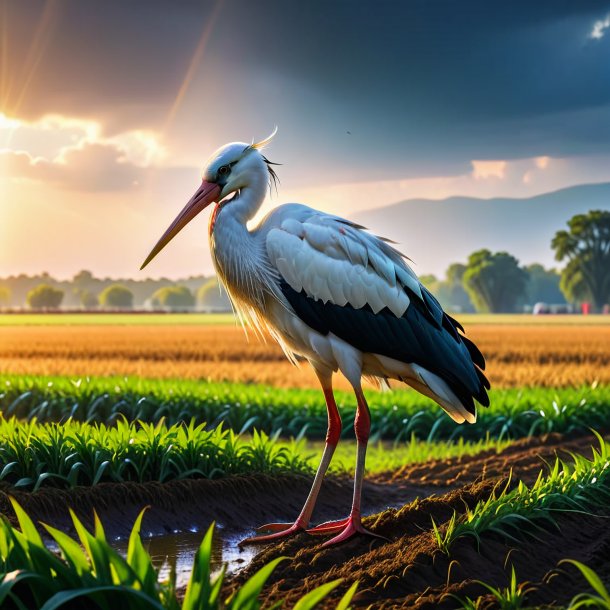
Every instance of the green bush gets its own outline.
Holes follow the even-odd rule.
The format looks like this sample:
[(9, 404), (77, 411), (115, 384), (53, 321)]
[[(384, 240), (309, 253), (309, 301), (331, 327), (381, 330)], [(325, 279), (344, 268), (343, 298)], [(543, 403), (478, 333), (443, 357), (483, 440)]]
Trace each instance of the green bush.
[(126, 309), (131, 309), (133, 306), (133, 301), (134, 297), (132, 292), (127, 288), (119, 284), (115, 284), (105, 288), (99, 296), (99, 301), (102, 306), (107, 308)]
[(60, 306), (64, 296), (64, 292), (48, 284), (41, 284), (28, 292), (26, 299), (28, 306), (33, 309), (56, 309)]
[(161, 288), (155, 292), (151, 298), (152, 304), (156, 307), (160, 306), (166, 309), (174, 310), (189, 309), (194, 307), (195, 303), (195, 298), (189, 289), (184, 286), (167, 286)]
[(210, 279), (199, 288), (197, 292), (197, 302), (200, 308), (207, 310), (220, 311), (231, 311), (231, 304), (228, 296), (223, 286), (219, 283), (218, 279), (215, 277)]

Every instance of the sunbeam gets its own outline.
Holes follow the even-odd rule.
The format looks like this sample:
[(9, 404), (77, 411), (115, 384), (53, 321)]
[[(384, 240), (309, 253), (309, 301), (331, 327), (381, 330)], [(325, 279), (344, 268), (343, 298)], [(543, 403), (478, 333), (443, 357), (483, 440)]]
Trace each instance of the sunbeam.
[(9, 46), (8, 9), (8, 3), (0, 3), (0, 111), (4, 111), (7, 102), (8, 90), (8, 50)]
[(163, 133), (166, 133), (171, 126), (175, 118), (181, 104), (199, 66), (203, 57), (207, 44), (213, 30), (224, 1), (225, 0), (218, 0), (205, 24), (197, 46), (194, 53), (182, 83), (179, 89), (175, 99), (170, 109), (163, 128)]
[[(27, 56), (23, 66), (23, 79), (21, 88), (14, 103), (9, 99), (10, 108), (12, 116), (18, 116), (19, 110), (23, 102), (45, 52), (45, 50), (50, 40), (53, 29), (58, 17), (60, 4), (58, 0), (47, 0), (43, 11), (39, 21)], [(15, 84), (16, 83), (12, 83), (11, 90)]]

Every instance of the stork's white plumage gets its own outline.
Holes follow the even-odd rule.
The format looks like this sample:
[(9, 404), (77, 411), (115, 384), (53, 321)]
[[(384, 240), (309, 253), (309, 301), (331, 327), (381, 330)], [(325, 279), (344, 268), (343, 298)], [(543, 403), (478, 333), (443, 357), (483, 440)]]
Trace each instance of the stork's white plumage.
[(325, 449), (308, 498), (295, 523), (263, 525), (255, 540), (264, 541), (285, 536), (308, 527), (321, 484), (341, 434), (341, 421), (332, 392), (332, 375), (339, 370), (353, 386), (358, 406), (354, 426), (358, 447), (352, 510), (346, 520), (324, 524), (307, 531), (320, 534), (337, 533), (327, 544), (343, 541), (357, 533), (369, 533), (361, 525), (360, 502), (366, 450), (370, 427), (369, 411), (360, 382), (364, 375), (384, 384), (389, 379), (401, 380), (435, 401), (458, 423), (476, 421), (475, 400), (487, 407), (489, 383), (482, 372), (486, 363), (477, 347), (457, 330), (464, 330), (422, 285), (401, 254), (386, 241), (371, 234), (353, 222), (296, 203), (279, 206), (251, 230), (247, 226), (264, 201), (269, 183), (277, 179), (270, 163), (260, 152), (273, 136), (257, 144), (231, 143), (214, 152), (205, 169), (202, 185), (150, 253), (142, 268), (193, 218), (210, 203), (216, 203), (209, 225), (210, 246), (216, 270), (243, 322), (269, 332), (280, 344), (289, 358), (296, 362), (297, 355), (308, 360), (319, 378), (326, 399), (329, 423)]

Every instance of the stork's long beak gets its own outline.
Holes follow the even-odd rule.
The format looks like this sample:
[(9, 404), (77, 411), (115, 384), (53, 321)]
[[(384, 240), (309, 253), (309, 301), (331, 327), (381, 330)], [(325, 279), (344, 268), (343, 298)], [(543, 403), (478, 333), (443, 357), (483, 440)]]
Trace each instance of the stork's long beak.
[(174, 220), (154, 247), (142, 265), (140, 269), (144, 269), (163, 248), (196, 216), (211, 203), (217, 201), (221, 191), (221, 187), (214, 183), (207, 182), (204, 180), (199, 188), (183, 209)]

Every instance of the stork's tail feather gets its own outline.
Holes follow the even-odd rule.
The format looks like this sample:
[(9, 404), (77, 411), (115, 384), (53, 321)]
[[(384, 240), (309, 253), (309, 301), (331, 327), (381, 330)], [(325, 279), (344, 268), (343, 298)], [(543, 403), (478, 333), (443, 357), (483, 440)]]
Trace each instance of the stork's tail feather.
[[(489, 381), (483, 372), (486, 366), (485, 358), (475, 343), (464, 335), (465, 331), (459, 322), (445, 313), (445, 318), (448, 320), (458, 336), (458, 343), (463, 343), (466, 348), (467, 352), (472, 364), (472, 368), (476, 375), (476, 383), (456, 384), (451, 384), (453, 389), (456, 393), (465, 403), (468, 409), (473, 398), (483, 406), (488, 407), (490, 403), (487, 391), (491, 387)], [(462, 333), (457, 333), (459, 329)]]
[(486, 363), (484, 357), (479, 349), (474, 342), (473, 342), (465, 336), (461, 335), (460, 337), (461, 341), (465, 344), (467, 349), (474, 364), (482, 370), (485, 370)]
[(460, 330), (461, 332), (465, 334), (465, 331), (462, 325), (454, 318), (446, 313), (444, 314), (455, 328)]
[(490, 390), (491, 386), (489, 381), (483, 372), (478, 368), (475, 369), (475, 370), (480, 382), (486, 390)]
[(406, 379), (404, 381), (425, 395), (431, 398), (440, 405), (451, 418), (457, 423), (476, 423), (476, 409), (472, 397), (469, 395), (458, 397), (448, 383), (436, 374), (418, 365), (412, 365), (412, 368), (417, 375), (418, 380)]
[(455, 366), (448, 368), (440, 367), (432, 371), (420, 366), (414, 367), (421, 381), (426, 387), (424, 393), (431, 397), (458, 423), (466, 422), (475, 423), (477, 414), (475, 400), (483, 407), (488, 407), (490, 403), (489, 397), (487, 392), (490, 388), (490, 383), (483, 372), (485, 368), (485, 359), (481, 352), (474, 342), (463, 335), (464, 331), (461, 325), (454, 319), (443, 312), (442, 328), (453, 337), (444, 344)]

